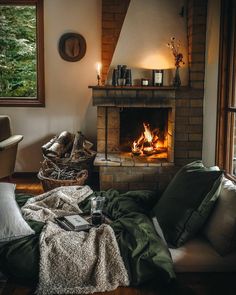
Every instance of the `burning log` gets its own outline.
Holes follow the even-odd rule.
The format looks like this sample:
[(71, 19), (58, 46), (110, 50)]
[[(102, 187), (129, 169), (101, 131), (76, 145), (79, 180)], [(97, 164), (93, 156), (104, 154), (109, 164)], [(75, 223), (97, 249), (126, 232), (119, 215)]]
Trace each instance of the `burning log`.
[(149, 155), (153, 154), (154, 150), (154, 148), (152, 144), (152, 142), (145, 142), (143, 146), (143, 153)]
[(150, 128), (149, 124), (147, 123), (143, 123), (144, 130), (140, 137), (136, 140), (134, 141), (132, 146), (131, 149), (133, 154), (137, 156), (145, 154), (146, 155), (151, 155), (156, 153), (163, 152), (163, 148), (166, 152), (166, 147), (162, 146), (164, 145), (164, 139), (163, 142), (160, 139), (160, 131), (158, 128), (153, 131)]

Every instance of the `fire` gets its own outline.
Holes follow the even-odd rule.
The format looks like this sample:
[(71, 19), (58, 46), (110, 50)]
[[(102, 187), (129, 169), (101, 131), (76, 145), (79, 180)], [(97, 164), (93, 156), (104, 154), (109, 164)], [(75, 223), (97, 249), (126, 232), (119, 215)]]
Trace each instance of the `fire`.
[(144, 136), (147, 142), (149, 142), (151, 144), (153, 139), (153, 135), (150, 129), (148, 124), (143, 123), (144, 128), (145, 132), (144, 130)]
[(133, 142), (132, 147), (132, 153), (135, 155), (149, 155), (157, 153), (166, 149), (164, 142), (164, 140), (159, 139), (158, 132), (156, 131), (152, 131), (149, 124), (147, 123), (143, 123), (144, 130), (138, 139)]

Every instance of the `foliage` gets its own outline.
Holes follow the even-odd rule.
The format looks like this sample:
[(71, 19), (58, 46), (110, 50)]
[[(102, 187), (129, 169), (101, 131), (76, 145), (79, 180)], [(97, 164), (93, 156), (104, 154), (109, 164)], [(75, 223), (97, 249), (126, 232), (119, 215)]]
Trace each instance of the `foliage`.
[(33, 6), (0, 5), (0, 81), (0, 97), (36, 97), (37, 88), (36, 39), (36, 11), (35, 6)]

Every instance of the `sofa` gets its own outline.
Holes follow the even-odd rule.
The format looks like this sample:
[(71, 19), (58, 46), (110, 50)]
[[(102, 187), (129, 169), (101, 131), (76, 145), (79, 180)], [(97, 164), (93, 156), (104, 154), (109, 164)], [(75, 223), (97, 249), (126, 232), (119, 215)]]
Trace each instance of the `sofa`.
[(236, 184), (224, 177), (222, 183), (218, 199), (212, 212), (198, 235), (178, 248), (169, 248), (174, 264), (174, 268), (177, 273), (204, 272), (236, 272)]
[[(159, 235), (165, 243), (168, 238), (168, 245), (174, 244), (168, 247), (173, 260), (174, 269), (177, 274), (184, 273), (209, 273), (236, 272), (236, 184), (224, 177), (222, 172), (216, 167), (207, 168), (199, 161), (181, 168), (161, 197), (157, 200), (156, 195), (147, 193), (143, 200), (150, 200), (150, 204), (154, 215), (158, 216), (159, 227), (164, 231)], [(184, 233), (181, 239), (173, 239), (176, 235), (175, 231), (169, 232), (168, 227), (173, 220), (171, 212), (179, 211), (176, 206), (180, 204), (179, 209), (184, 206), (182, 198), (184, 194), (184, 201), (188, 200), (188, 207), (185, 213), (178, 214), (178, 217), (185, 219), (180, 222), (173, 222), (177, 227), (178, 238), (180, 237), (179, 232)], [(28, 235), (32, 234), (31, 229), (21, 217), (21, 223), (17, 223), (18, 227), (17, 232), (20, 230), (22, 235)], [(194, 209), (189, 202), (197, 196), (198, 194), (198, 200)], [(178, 204), (172, 205), (173, 199), (173, 194), (177, 191)], [(135, 200), (140, 198), (137, 192), (129, 192), (134, 196), (129, 200)], [(194, 230), (186, 240), (186, 234), (194, 224)], [(8, 195), (14, 196), (14, 185)], [(194, 217), (194, 222), (189, 223), (190, 217)], [(169, 211), (163, 210), (163, 207), (169, 207)], [(198, 185), (196, 190), (193, 189), (194, 185)], [(202, 187), (198, 183), (205, 183)], [(4, 192), (5, 199), (9, 199)], [(129, 211), (131, 207), (124, 208)], [(190, 178), (186, 182), (186, 176)], [(155, 201), (156, 206), (151, 205)], [(196, 227), (196, 221), (200, 227)], [(130, 211), (131, 213), (137, 211)], [(0, 213), (0, 220), (2, 215)], [(205, 189), (206, 184), (207, 190)]]

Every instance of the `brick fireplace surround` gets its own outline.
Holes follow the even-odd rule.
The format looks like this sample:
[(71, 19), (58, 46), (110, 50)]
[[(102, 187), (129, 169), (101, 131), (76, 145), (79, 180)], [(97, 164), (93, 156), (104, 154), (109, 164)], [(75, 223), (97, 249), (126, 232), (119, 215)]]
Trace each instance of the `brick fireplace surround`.
[[(103, 190), (110, 188), (114, 188), (123, 191), (138, 189), (164, 189), (180, 166), (196, 159), (201, 158), (202, 140), (202, 101), (203, 91), (199, 89), (194, 89), (184, 88), (176, 89), (169, 87), (156, 88), (152, 87), (145, 88), (141, 87), (96, 87), (91, 87), (93, 92), (93, 103), (97, 108), (97, 149), (98, 153), (94, 163), (94, 165), (99, 167), (100, 181), (100, 189)], [(120, 111), (123, 107), (148, 108), (169, 108), (171, 111), (168, 116), (168, 136), (169, 154), (167, 159), (154, 159), (147, 157), (138, 157), (134, 156), (129, 152), (125, 153), (119, 151), (120, 141)], [(109, 161), (104, 161), (105, 141), (105, 107), (107, 107), (107, 141), (108, 157)]]
[[(92, 90), (93, 105), (97, 107), (97, 147), (98, 153), (94, 164), (99, 167), (100, 185), (101, 190), (113, 188), (123, 191), (138, 189), (158, 189), (163, 190), (176, 172), (181, 166), (194, 160), (202, 158), (203, 109), (204, 88), (205, 50), (206, 28), (207, 0), (188, 0), (186, 5), (187, 23), (188, 51), (189, 73), (189, 86), (176, 89), (169, 87), (149, 88), (141, 87), (124, 87), (120, 88), (108, 86), (91, 86)], [(123, 107), (149, 107), (156, 108), (167, 107), (171, 109), (171, 115), (168, 116), (169, 126), (168, 144), (170, 145), (170, 152), (167, 160), (148, 160), (138, 157), (132, 157), (130, 153), (124, 153), (121, 155), (119, 151), (119, 131), (120, 109)], [(128, 8), (129, 1), (117, 0), (102, 0), (102, 48), (103, 80), (105, 80), (116, 44), (118, 40), (124, 18)], [(105, 108), (107, 108), (108, 118), (108, 157), (111, 161), (101, 161), (104, 157), (105, 140)]]

